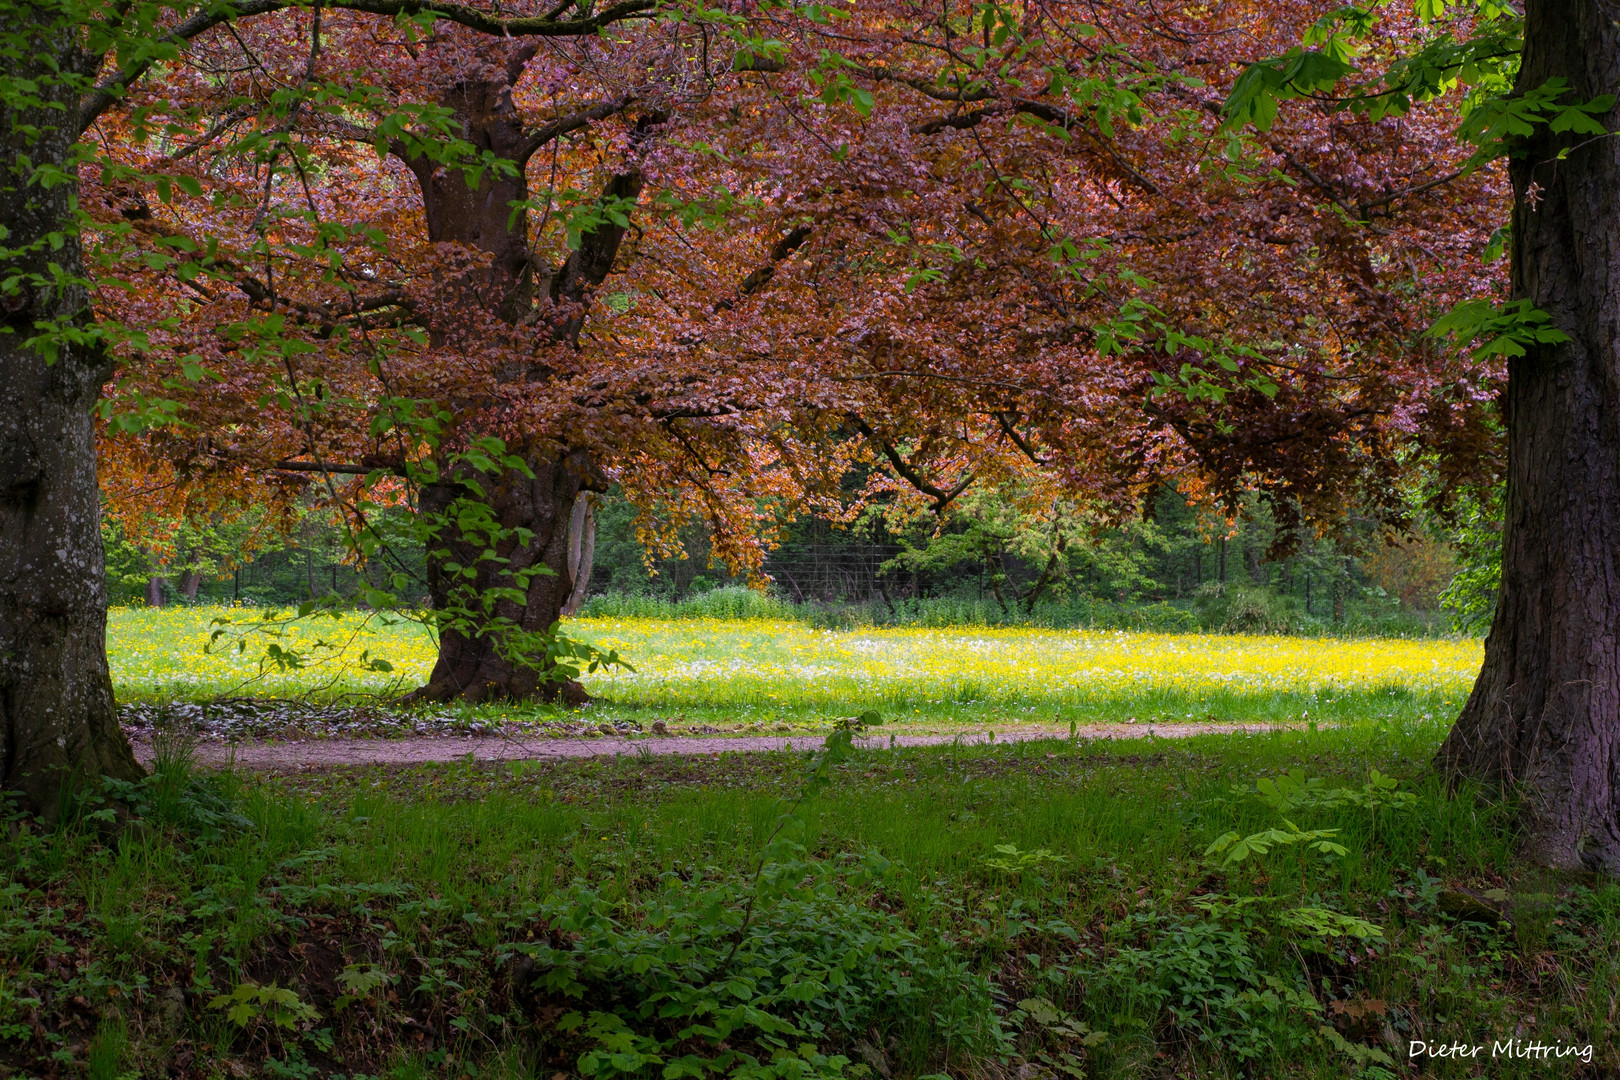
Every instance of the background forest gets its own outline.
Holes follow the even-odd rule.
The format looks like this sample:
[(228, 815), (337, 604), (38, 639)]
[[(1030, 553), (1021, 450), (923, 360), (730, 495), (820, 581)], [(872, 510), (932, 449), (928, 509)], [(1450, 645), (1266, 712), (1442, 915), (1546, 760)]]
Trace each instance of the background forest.
[[(784, 521), (763, 566), (769, 583), (753, 589), (712, 555), (711, 535), (701, 523), (680, 530), (681, 553), (652, 558), (638, 536), (636, 509), (617, 490), (598, 500), (595, 558), (584, 615), (794, 617), (820, 625), (1017, 625), (1243, 633), (1421, 636), (1483, 632), (1493, 611), (1498, 575), (1499, 522), (1472, 501), (1450, 522), (1417, 514), (1409, 535), (1390, 534), (1359, 514), (1337, 536), (1303, 536), (1292, 551), (1278, 552), (1279, 528), (1265, 503), (1253, 499), (1236, 519), (1196, 506), (1166, 487), (1132, 520), (1024, 515), (991, 494), (971, 493), (945, 519), (898, 519), (875, 506), (844, 523), (815, 519)], [(185, 524), (174, 530), (172, 547), (161, 552), (126, 541), (113, 524), (105, 532), (115, 604), (242, 603), (276, 605), (329, 597), (356, 598), (362, 584), (337, 523), (318, 510), (307, 509), (287, 529), (252, 515), (227, 524)]]

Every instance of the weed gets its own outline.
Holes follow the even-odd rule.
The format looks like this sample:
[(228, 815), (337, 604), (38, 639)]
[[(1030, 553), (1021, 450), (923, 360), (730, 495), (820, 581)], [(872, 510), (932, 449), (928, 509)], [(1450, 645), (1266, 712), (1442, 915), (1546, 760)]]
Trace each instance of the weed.
[[(514, 943), (507, 948), (531, 961), (539, 991), (596, 1007), (565, 1012), (556, 1022), (559, 1032), (579, 1034), (594, 1045), (577, 1059), (581, 1076), (635, 1076), (656, 1066), (668, 1080), (717, 1074), (791, 1078), (840, 1076), (849, 1059), (817, 1049), (830, 1038), (846, 1042), (865, 1032), (911, 1025), (932, 1045), (985, 1054), (998, 1049), (1001, 1035), (985, 979), (974, 976), (962, 959), (850, 899), (832, 867), (810, 856), (802, 840), (805, 824), (798, 812), (827, 788), (831, 769), (852, 753), (847, 729), (834, 734), (805, 771), (800, 793), (782, 808), (755, 873), (745, 881), (664, 874), (659, 890), (642, 901), (639, 926), (624, 925), (599, 891), (581, 882), (546, 899), (537, 913), (566, 945)], [(896, 868), (875, 855), (853, 866), (851, 876), (864, 883), (880, 882)]]
[(1007, 1014), (1008, 1025), (1036, 1037), (1023, 1048), (1026, 1056), (1059, 1074), (1071, 1077), (1075, 1080), (1086, 1080), (1087, 1074), (1081, 1054), (1106, 1042), (1107, 1032), (1097, 1031), (1044, 998), (1026, 998), (1018, 1003), (1017, 1008)]

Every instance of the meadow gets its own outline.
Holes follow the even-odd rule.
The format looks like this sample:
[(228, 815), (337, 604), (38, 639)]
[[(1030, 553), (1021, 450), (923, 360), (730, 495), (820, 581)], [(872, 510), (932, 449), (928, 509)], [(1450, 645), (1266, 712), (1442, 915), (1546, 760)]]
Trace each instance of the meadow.
[[(582, 678), (595, 699), (592, 716), (640, 722), (656, 718), (698, 724), (815, 726), (824, 717), (877, 710), (894, 722), (924, 728), (991, 723), (1247, 721), (1404, 722), (1442, 716), (1460, 706), (1481, 660), (1478, 640), (1333, 639), (983, 627), (823, 629), (785, 620), (592, 618), (570, 620), (569, 634), (623, 655), (635, 669), (611, 668)], [(116, 608), (110, 614), (109, 647), (116, 691), (122, 701), (201, 700), (223, 696), (309, 696), (325, 700), (390, 693), (422, 683), (433, 665), (433, 640), (419, 623), (378, 617), (307, 620), (285, 628), (276, 644), (315, 656), (320, 641), (344, 644), (345, 654), (298, 670), (260, 670), (266, 638), (250, 638), (246, 650), (204, 650), (219, 618), (241, 628), (258, 616), (253, 608)], [(389, 672), (365, 671), (355, 661), (361, 656), (387, 659)], [(520, 718), (525, 710), (500, 707), (494, 710)]]

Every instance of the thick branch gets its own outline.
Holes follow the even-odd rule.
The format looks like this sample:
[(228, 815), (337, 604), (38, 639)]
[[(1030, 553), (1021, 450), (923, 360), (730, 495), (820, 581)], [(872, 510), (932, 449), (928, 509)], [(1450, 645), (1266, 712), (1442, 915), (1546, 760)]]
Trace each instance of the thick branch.
[(215, 262), (237, 272), (229, 281), (253, 303), (273, 308), (278, 306), (301, 316), (297, 321), (316, 327), (322, 334), (329, 333), (340, 323), (385, 310), (398, 309), (409, 312), (411, 305), (408, 296), (401, 290), (391, 289), (369, 297), (354, 297), (345, 309), (338, 309), (326, 304), (317, 304), (274, 295), (263, 283), (237, 266), (221, 261)]
[(904, 75), (879, 67), (864, 67), (856, 65), (855, 69), (861, 76), (876, 81), (892, 81), (899, 82), (935, 100), (949, 102), (974, 102), (990, 100), (995, 96), (986, 88), (969, 91), (944, 89), (932, 80)]
[[(743, 280), (739, 288), (740, 295), (748, 296), (763, 288), (774, 276), (778, 264), (802, 246), (813, 230), (806, 224), (793, 229), (773, 245), (767, 263), (749, 273)], [(734, 306), (730, 299), (723, 298), (715, 302), (713, 311), (729, 310)]]
[[(584, 308), (589, 292), (602, 284), (611, 271), (627, 228), (605, 220), (581, 235), (579, 247), (569, 256), (551, 281), (549, 295), (554, 304), (569, 306), (575, 309), (552, 328), (553, 341), (577, 345), (579, 334), (584, 322)], [(645, 180), (638, 164), (633, 164), (628, 171), (613, 175), (605, 186), (601, 198), (604, 205), (626, 200), (633, 203), (639, 196)], [(668, 120), (668, 113), (653, 111), (639, 118), (630, 132), (631, 149), (640, 150), (653, 138), (657, 128)]]
[(932, 135), (948, 129), (963, 130), (976, 126), (984, 120), (996, 115), (1004, 114), (1005, 110), (999, 107), (991, 107), (973, 110), (969, 112), (953, 114), (911, 127), (912, 133), (919, 135)]
[[(488, 35), (504, 37), (575, 37), (595, 35), (604, 27), (626, 19), (640, 17), (655, 8), (658, 0), (622, 0), (587, 18), (561, 21), (549, 15), (541, 17), (506, 18), (466, 5), (425, 0), (329, 0), (324, 6), (392, 17), (429, 14)], [(184, 43), (223, 23), (298, 6), (293, 0), (237, 0), (233, 3), (212, 6), (184, 21), (160, 41), (164, 44)], [(160, 58), (151, 56), (125, 66), (98, 86), (81, 100), (78, 121), (81, 134)]]
[(1035, 117), (1049, 125), (1068, 131), (1084, 130), (1110, 157), (1130, 181), (1143, 190), (1162, 197), (1165, 192), (1125, 160), (1110, 140), (1089, 129), (1082, 127), (1081, 117), (1068, 110), (1032, 98), (1014, 98), (1007, 102), (1002, 102), (965, 112), (956, 113), (913, 126), (910, 131), (917, 135), (933, 135), (946, 130), (969, 130), (994, 117), (1021, 114)]
[(889, 370), (830, 377), (835, 381), (845, 382), (864, 381), (892, 378), (917, 378), (959, 383), (972, 386), (993, 387), (1021, 393), (1045, 393), (1039, 389), (1001, 380), (966, 377), (919, 371)]
[(367, 475), (377, 470), (357, 464), (313, 462), (284, 460), (273, 463), (269, 468), (280, 471), (311, 472), (356, 475)]
[[(992, 117), (1012, 113), (1034, 116), (1048, 124), (1068, 129), (1079, 127), (1079, 118), (1069, 111), (1032, 98), (1014, 98), (1006, 102), (1001, 102), (968, 112), (955, 114), (922, 124), (911, 128), (914, 134), (930, 135), (946, 129), (964, 130), (969, 129)], [(987, 95), (962, 100), (983, 100)]]
[(1048, 461), (1037, 454), (1033, 448), (1011, 423), (1004, 413), (998, 411), (993, 414), (1002, 430), (1025, 455), (1035, 464), (1043, 467), (1047, 465)]
[(605, 119), (622, 111), (635, 101), (634, 95), (627, 95), (621, 98), (609, 100), (546, 124), (530, 133), (515, 158), (519, 165), (526, 163), (536, 150), (560, 136), (582, 128), (595, 121)]

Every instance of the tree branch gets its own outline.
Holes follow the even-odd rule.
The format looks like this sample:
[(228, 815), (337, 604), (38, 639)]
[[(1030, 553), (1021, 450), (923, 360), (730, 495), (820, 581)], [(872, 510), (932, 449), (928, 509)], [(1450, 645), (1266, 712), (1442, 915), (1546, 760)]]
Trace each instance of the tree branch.
[(330, 473), (354, 475), (367, 475), (375, 470), (364, 465), (286, 460), (281, 460), (268, 466), (271, 470), (284, 471)]
[[(560, 21), (551, 14), (539, 17), (505, 18), (467, 5), (430, 0), (331, 0), (324, 6), (391, 17), (430, 14), (487, 35), (505, 37), (576, 37), (593, 35), (608, 25), (627, 19), (642, 17), (655, 8), (660, 0), (622, 0), (587, 18)], [(232, 3), (209, 7), (181, 23), (157, 44), (174, 44), (186, 42), (222, 23), (299, 6), (294, 0), (236, 0)], [(77, 129), (82, 133), (161, 57), (151, 56), (124, 66), (81, 99)]]
[(530, 133), (515, 159), (521, 166), (542, 146), (563, 135), (586, 126), (591, 122), (605, 119), (629, 107), (636, 100), (632, 94), (621, 98), (602, 102), (589, 108), (550, 122)]
[(830, 380), (842, 382), (867, 381), (889, 378), (917, 378), (959, 383), (972, 386), (994, 387), (1024, 393), (1045, 393), (1038, 389), (1000, 380), (948, 375), (921, 371), (889, 370), (838, 376), (832, 376)]
[[(162, 45), (186, 42), (222, 23), (245, 17), (277, 11), (286, 6), (286, 0), (238, 0), (235, 4), (209, 8), (184, 21), (155, 44)], [(117, 73), (99, 84), (81, 100), (78, 115), (78, 129), (81, 134), (109, 107), (124, 96), (129, 86), (143, 75), (160, 57), (153, 55), (121, 67)]]
[(993, 414), (1002, 430), (1027, 457), (1035, 464), (1043, 467), (1049, 464), (1047, 460), (1037, 454), (1023, 436), (1019, 434), (1003, 412), (998, 411)]
[(933, 81), (917, 77), (904, 76), (886, 69), (854, 65), (853, 69), (862, 76), (876, 82), (887, 81), (899, 82), (932, 99), (945, 102), (960, 102), (964, 103), (990, 100), (995, 96), (987, 89), (968, 91), (942, 89)]
[(971, 471), (967, 472), (955, 486), (946, 490), (930, 482), (922, 472), (904, 458), (892, 445), (878, 437), (874, 430), (858, 415), (851, 413), (850, 417), (858, 431), (876, 446), (889, 461), (897, 473), (917, 490), (935, 500), (933, 509), (936, 514), (942, 514), (949, 504), (969, 487), (975, 478)]
[(1444, 185), (1468, 175), (1467, 170), (1458, 170), (1430, 181), (1412, 186), (1375, 200), (1363, 201), (1358, 208), (1362, 211), (1362, 217), (1366, 218), (1366, 211), (1376, 208), (1387, 206), (1402, 199), (1420, 194)]
[[(774, 276), (777, 265), (800, 247), (813, 231), (811, 226), (802, 225), (795, 228), (778, 240), (769, 253), (769, 262), (751, 272), (743, 279), (739, 289), (740, 296), (748, 296), (763, 288)], [(729, 298), (722, 298), (714, 303), (713, 311), (730, 310), (734, 305)]]

